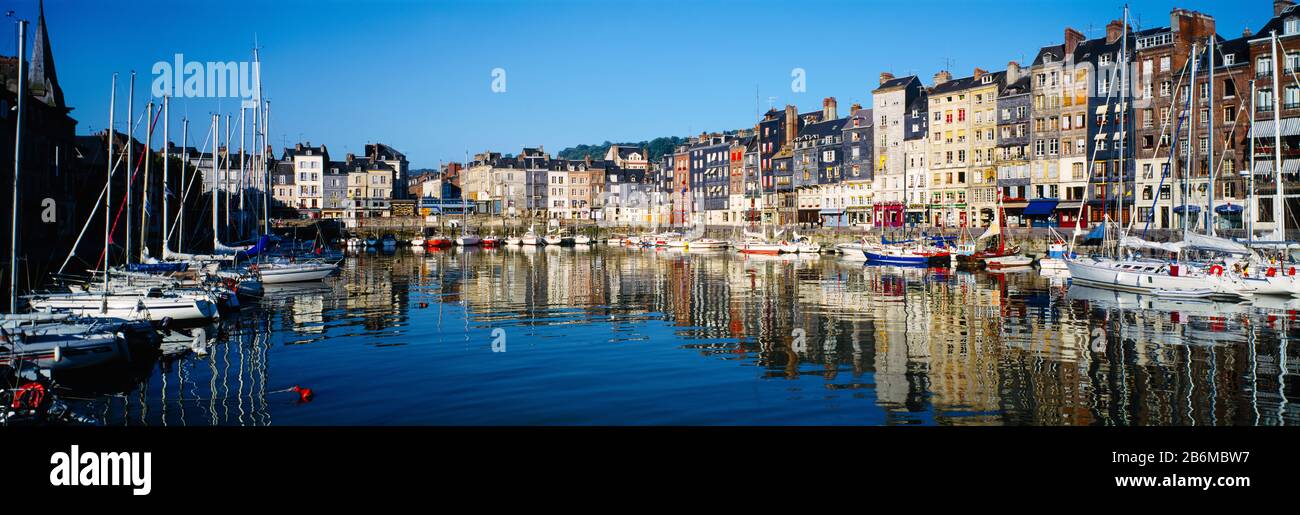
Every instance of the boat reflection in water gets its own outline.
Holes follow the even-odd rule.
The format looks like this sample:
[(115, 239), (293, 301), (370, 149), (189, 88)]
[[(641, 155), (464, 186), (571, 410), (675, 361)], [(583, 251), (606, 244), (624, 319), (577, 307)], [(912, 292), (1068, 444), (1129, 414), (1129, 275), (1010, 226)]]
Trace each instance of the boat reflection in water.
[[(1293, 301), (1262, 299), (1256, 304), (1162, 299), (1073, 286), (1063, 277), (864, 265), (831, 258), (684, 252), (604, 245), (593, 248), (512, 246), (357, 255), (342, 262), (343, 274), (315, 285), (268, 287), (263, 302), (227, 317), (202, 336), (205, 345), (166, 357), (131, 383), (87, 400), (109, 424), (190, 425), (349, 424), (655, 424), (1280, 425), (1300, 423), (1295, 405), (1296, 349), (1288, 345), (1297, 325)], [(309, 403), (289, 390), (298, 384), (317, 394)]]

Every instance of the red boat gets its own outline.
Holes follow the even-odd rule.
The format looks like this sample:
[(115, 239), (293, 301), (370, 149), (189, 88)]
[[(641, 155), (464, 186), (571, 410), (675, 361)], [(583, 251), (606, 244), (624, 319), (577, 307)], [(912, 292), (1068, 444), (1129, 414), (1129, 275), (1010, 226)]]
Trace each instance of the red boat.
[(426, 246), (433, 248), (441, 248), (450, 247), (455, 243), (449, 238), (438, 236), (431, 236), (426, 239)]
[(958, 255), (957, 261), (959, 265), (969, 267), (981, 267), (986, 265), (985, 260), (992, 258), (997, 258), (1011, 256), (1019, 254), (1020, 246), (1007, 246), (1008, 239), (1003, 222), (1002, 198), (999, 196), (997, 215), (992, 225), (977, 240), (988, 238), (996, 236), (998, 240), (997, 246), (974, 252), (968, 255)]
[(480, 245), (485, 248), (490, 248), (495, 247), (501, 244), (501, 240), (495, 236), (486, 236), (481, 239)]

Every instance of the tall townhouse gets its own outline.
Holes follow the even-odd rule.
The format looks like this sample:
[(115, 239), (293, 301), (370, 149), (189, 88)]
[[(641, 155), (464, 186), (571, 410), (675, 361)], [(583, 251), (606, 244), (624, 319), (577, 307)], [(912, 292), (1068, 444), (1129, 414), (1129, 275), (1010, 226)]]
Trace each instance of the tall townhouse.
[(753, 138), (746, 148), (744, 158), (744, 172), (743, 185), (745, 198), (741, 207), (745, 213), (741, 219), (744, 224), (756, 224), (761, 222), (761, 214), (764, 210), (763, 201), (763, 188), (761, 168), (762, 156), (761, 149), (762, 145), (761, 126), (756, 124)]
[(838, 210), (843, 216), (844, 225), (865, 226), (871, 223), (871, 193), (874, 174), (874, 120), (873, 109), (854, 104), (851, 108), (848, 119), (843, 128), (843, 153), (842, 164), (844, 180), (840, 184), (831, 187), (831, 192), (825, 198), (837, 200), (824, 202), (824, 209)]
[(323, 195), (322, 218), (331, 219), (343, 219), (348, 208), (347, 189), (347, 164), (355, 157), (349, 154), (346, 162), (330, 161), (325, 169), (323, 183)]
[(540, 146), (536, 148), (525, 147), (517, 158), (525, 173), (525, 185), (527, 202), (525, 207), (529, 216), (536, 217), (543, 217), (548, 216), (549, 203), (547, 198), (549, 181), (549, 166), (550, 156)]
[[(1251, 75), (1249, 52), (1250, 33), (1234, 39), (1214, 42), (1213, 74), (1208, 73), (1211, 67), (1209, 49), (1204, 56), (1202, 64), (1207, 73), (1198, 76), (1197, 92), (1205, 100), (1198, 109), (1197, 126), (1205, 136), (1196, 139), (1198, 152), (1208, 148), (1211, 152), (1199, 159), (1199, 166), (1213, 177), (1214, 208), (1211, 214), (1216, 234), (1244, 236), (1245, 222), (1245, 208), (1249, 200), (1249, 122)], [(1293, 61), (1300, 65), (1300, 48)]]
[(301, 211), (314, 212), (318, 213), (322, 206), (323, 182), (324, 171), (329, 160), (328, 152), (325, 146), (313, 147), (308, 144), (297, 143), (293, 149), (284, 149), (284, 160), (292, 162), (294, 167), (297, 188), (293, 205)]
[(528, 171), (524, 168), (520, 159), (513, 157), (504, 157), (497, 154), (487, 169), (487, 185), (489, 193), (483, 199), (490, 202), (492, 207), (490, 211), (501, 215), (514, 217), (527, 215), (527, 207), (529, 200), (529, 193), (527, 181)]
[(929, 225), (933, 222), (937, 223), (932, 211), (930, 188), (931, 183), (929, 170), (927, 164), (929, 157), (929, 144), (928, 133), (929, 121), (928, 110), (929, 102), (927, 92), (923, 89), (918, 97), (908, 106), (904, 122), (904, 159), (907, 182), (905, 191), (907, 207), (905, 214), (905, 222), (914, 225)]
[(598, 173), (594, 173), (586, 160), (564, 160), (569, 176), (569, 219), (591, 220), (591, 208), (596, 198), (595, 183)]
[(698, 214), (696, 219), (706, 224), (723, 224), (728, 208), (730, 181), (730, 158), (728, 153), (731, 145), (730, 137), (720, 134), (712, 134), (706, 136), (702, 136), (698, 146), (693, 151), (693, 161), (698, 161), (698, 168), (692, 165), (692, 175), (698, 182), (692, 184), (693, 195)]
[[(462, 197), (477, 204), (482, 208), (489, 204), (493, 203), (492, 178), (492, 167), (501, 157), (500, 153), (490, 152), (474, 154), (473, 160), (467, 164), (465, 170), (461, 172), (460, 183)], [(509, 214), (496, 208), (487, 212), (499, 214)]]
[(393, 198), (401, 199), (406, 198), (409, 187), (409, 162), (404, 154), (389, 146), (381, 143), (365, 144), (365, 156), (372, 161), (385, 163), (394, 173), (393, 182), (395, 194)]
[(692, 177), (691, 170), (692, 163), (690, 145), (679, 145), (674, 151), (671, 171), (665, 170), (669, 177), (670, 188), (662, 193), (667, 196), (661, 197), (670, 209), (670, 221), (672, 225), (680, 225), (688, 223), (687, 217), (693, 204), (689, 199), (689, 195)]
[[(814, 223), (818, 221), (822, 192), (820, 186), (825, 181), (821, 180), (823, 164), (822, 148), (831, 139), (838, 148), (842, 134), (842, 123), (836, 124), (837, 112), (837, 102), (832, 96), (823, 100), (822, 121), (806, 125), (800, 132), (793, 145), (793, 157), (794, 173), (792, 179), (795, 194), (796, 210), (796, 222), (801, 223)], [(838, 156), (837, 148), (831, 151), (838, 165)]]
[(817, 197), (819, 202), (816, 221), (819, 225), (844, 226), (846, 222), (842, 188), (845, 179), (844, 158), (844, 128), (848, 122), (848, 118), (837, 118), (832, 104), (832, 111), (824, 113), (825, 121), (818, 123), (817, 132), (824, 134), (817, 141), (815, 149), (818, 162), (818, 176)]
[(729, 173), (728, 192), (728, 210), (724, 217), (724, 224), (731, 225), (740, 225), (744, 219), (744, 213), (748, 206), (748, 201), (745, 196), (746, 186), (746, 171), (745, 157), (749, 148), (754, 146), (755, 137), (743, 131), (736, 138), (732, 140), (728, 148)]
[(940, 205), (938, 223), (947, 227), (985, 226), (992, 220), (996, 203), (996, 172), (992, 158), (996, 148), (996, 138), (991, 137), (996, 130), (996, 119), (990, 114), (996, 111), (997, 92), (1001, 87), (1005, 72), (988, 73), (977, 67), (972, 76), (954, 80), (946, 70), (935, 75), (935, 84), (929, 93), (931, 119), (930, 140), (932, 187), (932, 203)]
[[(1056, 224), (1065, 225), (1074, 218), (1083, 201), (1082, 191), (1061, 190), (1063, 173), (1067, 182), (1071, 182), (1070, 166), (1062, 167), (1062, 158), (1073, 153), (1073, 140), (1062, 140), (1062, 127), (1072, 127), (1075, 118), (1062, 115), (1065, 104), (1073, 105), (1075, 100), (1073, 88), (1067, 89), (1067, 84), (1073, 84), (1073, 50), (1085, 37), (1075, 29), (1065, 28), (1065, 43), (1040, 48), (1030, 68), (1030, 88), (1032, 101), (1030, 107), (1030, 191), (1027, 197), (1031, 200), (1059, 201), (1051, 213), (1043, 217), (1047, 225)], [(1085, 181), (1082, 165), (1079, 161), (1079, 181)]]
[[(1063, 195), (1066, 200), (1057, 205), (1057, 225), (1064, 227), (1073, 227), (1091, 218), (1086, 191), (1089, 182), (1090, 146), (1087, 140), (1089, 119), (1094, 115), (1088, 111), (1092, 77), (1091, 68), (1078, 60), (1081, 49), (1087, 40), (1079, 32), (1066, 28), (1066, 54), (1062, 69), (1062, 88), (1059, 100), (1059, 119), (1054, 120), (1049, 117), (1045, 120), (1047, 130), (1051, 130), (1054, 122), (1059, 130), (1058, 147), (1054, 148), (1052, 140), (1045, 140), (1047, 160), (1046, 170), (1048, 190), (1055, 184), (1058, 195)], [(1039, 152), (1037, 140), (1032, 151), (1037, 158)], [(1054, 160), (1059, 164), (1054, 171), (1051, 165)], [(1035, 125), (1040, 117), (1035, 114)], [(1049, 106), (1052, 99), (1048, 97)]]
[[(1204, 54), (1204, 49), (1212, 36), (1216, 39), (1214, 19), (1203, 14), (1181, 9), (1173, 9), (1170, 14), (1170, 25), (1143, 30), (1134, 34), (1133, 77), (1134, 106), (1133, 113), (1133, 136), (1130, 140), (1133, 151), (1136, 212), (1132, 214), (1138, 227), (1167, 229), (1181, 226), (1183, 221), (1181, 206), (1187, 202), (1180, 187), (1184, 177), (1192, 179), (1196, 173), (1185, 175), (1186, 148), (1179, 143), (1186, 140), (1195, 118), (1186, 118), (1191, 77), (1192, 48), (1194, 44), (1200, 47), (1199, 54)], [(1200, 220), (1200, 210), (1191, 203), (1185, 210), (1192, 213), (1187, 222), (1192, 223)]]
[[(1254, 101), (1255, 149), (1254, 182), (1258, 201), (1255, 206), (1253, 229), (1255, 233), (1270, 234), (1265, 239), (1276, 239), (1272, 232), (1279, 228), (1275, 208), (1277, 192), (1275, 182), (1280, 171), (1287, 200), (1283, 207), (1283, 221), (1287, 239), (1295, 239), (1297, 211), (1300, 207), (1293, 195), (1300, 190), (1297, 174), (1300, 170), (1300, 90), (1296, 83), (1296, 74), (1300, 73), (1300, 9), (1290, 1), (1274, 1), (1274, 16), (1249, 39), (1249, 53), (1254, 72), (1256, 93)], [(1273, 62), (1275, 35), (1279, 58), (1277, 67)], [(1279, 66), (1285, 74), (1275, 74)], [(1282, 158), (1279, 168), (1277, 158), (1279, 153)]]
[(971, 168), (969, 178), (971, 182), (968, 198), (971, 202), (973, 215), (981, 227), (989, 225), (997, 214), (998, 190), (998, 176), (996, 164), (997, 143), (996, 136), (997, 128), (997, 99), (1005, 84), (1005, 71), (988, 73), (976, 67), (973, 76), (973, 84), (967, 94), (971, 101), (971, 135), (972, 153)]
[[(795, 142), (793, 161), (795, 170), (793, 183), (796, 189), (796, 222), (803, 224), (822, 223), (821, 212), (825, 192), (842, 180), (842, 146), (843, 128), (847, 119), (838, 119), (835, 99), (829, 98), (824, 101), (822, 121), (805, 125)], [(834, 216), (832, 221), (838, 225), (843, 222)]]
[(556, 219), (569, 219), (571, 214), (569, 205), (570, 195), (570, 178), (566, 159), (551, 159), (546, 162), (547, 170), (547, 218)]
[(793, 146), (799, 132), (805, 125), (821, 121), (822, 111), (799, 114), (795, 106), (787, 105), (783, 111), (770, 110), (760, 123), (761, 144), (760, 149), (760, 164), (764, 198), (762, 203), (764, 220), (779, 224), (793, 223), (795, 218), (795, 196), (793, 188)]
[(1133, 147), (1129, 138), (1133, 125), (1132, 100), (1128, 90), (1122, 87), (1124, 48), (1134, 49), (1133, 32), (1125, 33), (1123, 21), (1113, 20), (1106, 25), (1106, 37), (1084, 41), (1076, 50), (1075, 63), (1091, 71), (1088, 76), (1092, 90), (1087, 101), (1088, 106), (1086, 147), (1091, 173), (1087, 190), (1089, 221), (1096, 223), (1106, 218), (1127, 226), (1134, 208), (1133, 181)]
[(997, 97), (997, 148), (995, 158), (997, 173), (997, 183), (1009, 224), (1016, 226), (1027, 226), (1031, 217), (1044, 218), (1052, 213), (1056, 203), (1050, 200), (1035, 202), (1035, 209), (1028, 209), (1030, 182), (1029, 173), (1030, 119), (1031, 96), (1030, 75), (1022, 72), (1019, 64), (1013, 61), (1007, 65), (1005, 85)]
[(922, 84), (914, 75), (896, 78), (890, 73), (880, 73), (879, 87), (872, 91), (873, 103), (872, 113), (874, 129), (872, 191), (873, 224), (878, 227), (899, 227), (903, 226), (906, 182), (904, 152), (905, 117), (909, 106), (922, 93)]
[(287, 160), (276, 161), (271, 169), (272, 189), (272, 199), (281, 210), (288, 208), (297, 208), (297, 190), (295, 182), (296, 176), (292, 162)]

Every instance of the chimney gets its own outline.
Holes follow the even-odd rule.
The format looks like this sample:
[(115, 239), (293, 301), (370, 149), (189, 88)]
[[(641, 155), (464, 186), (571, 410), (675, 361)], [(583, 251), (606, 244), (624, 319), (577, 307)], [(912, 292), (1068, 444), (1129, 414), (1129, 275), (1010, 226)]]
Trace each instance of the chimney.
[(861, 106), (859, 103), (855, 103), (851, 105), (851, 109), (850, 114), (855, 113), (860, 110), (861, 110)]
[(1245, 27), (1243, 31), (1242, 36), (1245, 37), (1249, 37), (1253, 35), (1252, 31), (1249, 27)]
[(346, 156), (345, 161), (346, 163), (350, 163), (355, 160), (355, 155), (352, 153), (347, 153)]
[(828, 121), (837, 119), (837, 102), (835, 97), (828, 97), (823, 99), (823, 121)]
[(881, 72), (879, 76), (879, 83), (882, 85), (887, 82), (894, 79), (896, 77), (892, 73), (886, 72)]
[(933, 81), (935, 86), (937, 86), (947, 82), (951, 80), (951, 73), (946, 70), (944, 70), (937, 73), (933, 76)]
[(1107, 45), (1118, 41), (1122, 34), (1125, 26), (1121, 20), (1113, 20), (1106, 25), (1106, 39)]
[(1276, 16), (1280, 15), (1283, 11), (1294, 4), (1294, 2), (1290, 0), (1274, 0), (1273, 5), (1273, 15)]
[(973, 71), (973, 78), (977, 80), (981, 78), (984, 75), (988, 72), (980, 68), (976, 67)]
[(296, 151), (300, 151), (304, 148), (303, 147), (302, 143), (296, 143), (295, 145), (295, 149)]
[(1007, 65), (1005, 76), (1005, 82), (1009, 85), (1015, 82), (1019, 79), (1020, 67), (1016, 61), (1010, 61)]
[(788, 104), (785, 109), (785, 139), (784, 144), (788, 145), (793, 143), (797, 136), (798, 130), (798, 115), (796, 107)]
[(1067, 27), (1065, 30), (1064, 49), (1064, 55), (1063, 59), (1073, 55), (1078, 45), (1085, 40), (1084, 34), (1072, 28)]

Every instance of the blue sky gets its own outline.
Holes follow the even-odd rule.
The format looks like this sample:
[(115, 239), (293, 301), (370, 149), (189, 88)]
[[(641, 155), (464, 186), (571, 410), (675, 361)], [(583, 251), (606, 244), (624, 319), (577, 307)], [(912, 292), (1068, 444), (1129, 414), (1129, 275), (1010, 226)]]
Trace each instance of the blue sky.
[[(713, 1), (474, 1), (355, 0), (277, 1), (133, 0), (129, 2), (47, 0), (46, 11), (58, 73), (81, 134), (106, 126), (111, 75), (120, 72), (119, 99), (125, 97), (128, 72), (137, 71), (137, 107), (144, 109), (155, 61), (171, 61), (177, 52), (194, 61), (247, 61), (255, 40), (261, 46), (264, 94), (272, 103), (271, 141), (277, 148), (300, 140), (328, 146), (332, 154), (361, 153), (365, 142), (383, 141), (406, 153), (415, 167), (429, 167), (487, 149), (516, 153), (520, 147), (542, 145), (553, 152), (575, 144), (638, 140), (752, 126), (758, 107), (796, 103), (803, 111), (819, 108), (823, 97), (836, 96), (843, 112), (853, 102), (868, 104), (880, 71), (929, 77), (950, 62), (955, 76), (968, 76), (974, 67), (1000, 71), (1012, 59), (1028, 64), (1039, 47), (1060, 42), (1066, 25), (1097, 37), (1109, 20), (1122, 16), (1122, 2), (1042, 1)], [(1259, 28), (1271, 14), (1271, 1), (1141, 0), (1130, 3), (1137, 27), (1167, 26), (1172, 6), (1213, 14), (1221, 36), (1237, 37), (1245, 27)], [(173, 102), (174, 121), (188, 111), (192, 127), (205, 127), (212, 112), (239, 114), (236, 99), (181, 99)], [(37, 0), (4, 0), (4, 9), (35, 22)], [(807, 92), (790, 91), (793, 68), (806, 70)], [(492, 92), (493, 68), (505, 69), (506, 92)], [(0, 52), (15, 54), (12, 27)], [(125, 102), (119, 104), (118, 128), (125, 131)]]

